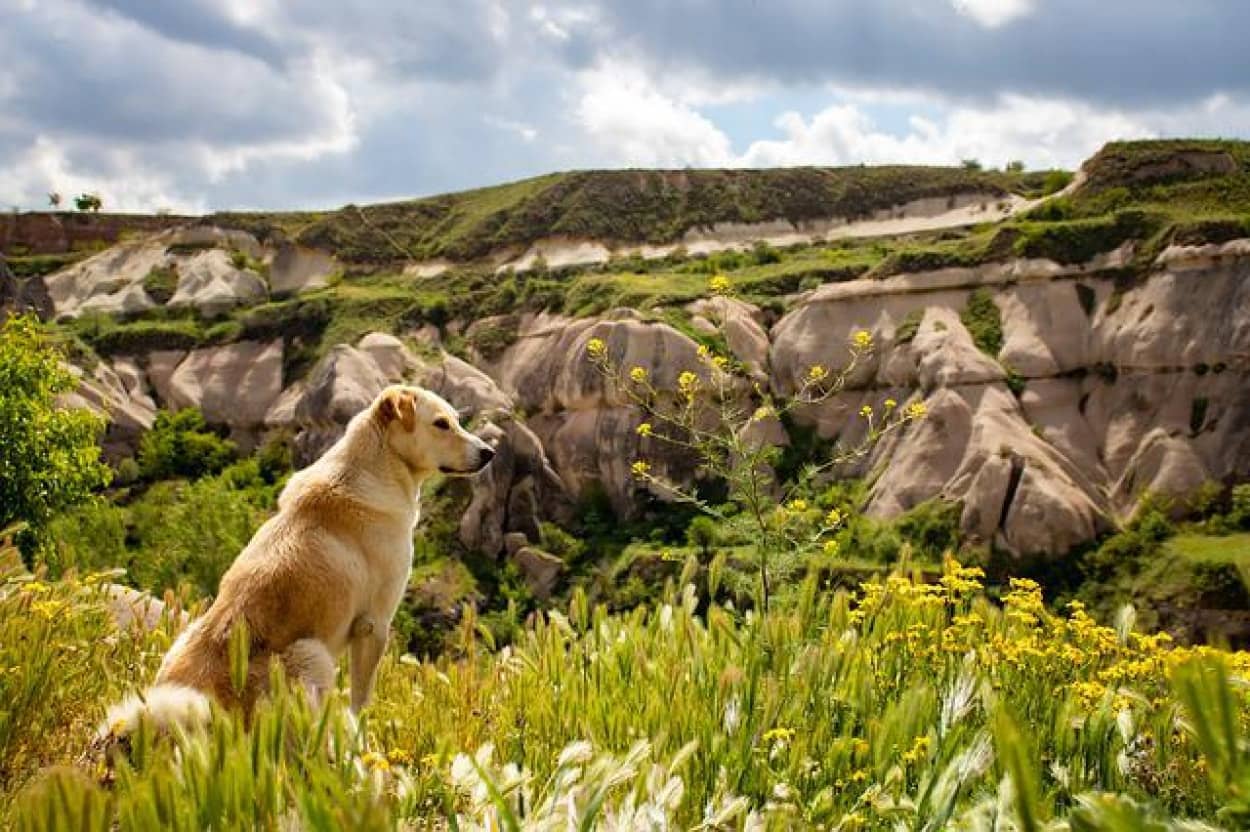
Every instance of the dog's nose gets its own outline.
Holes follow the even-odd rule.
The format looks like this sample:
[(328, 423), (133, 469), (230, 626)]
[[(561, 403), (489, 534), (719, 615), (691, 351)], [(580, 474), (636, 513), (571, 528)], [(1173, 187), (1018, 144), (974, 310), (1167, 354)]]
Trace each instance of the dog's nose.
[(480, 449), (479, 454), (481, 465), (485, 466), (487, 464), (496, 456), (496, 451), (488, 446), (485, 446)]

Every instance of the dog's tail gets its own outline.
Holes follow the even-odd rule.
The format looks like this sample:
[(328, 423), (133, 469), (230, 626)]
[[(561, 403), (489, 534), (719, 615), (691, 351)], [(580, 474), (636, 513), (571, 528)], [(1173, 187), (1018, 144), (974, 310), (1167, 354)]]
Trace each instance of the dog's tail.
[(169, 683), (161, 683), (149, 688), (144, 695), (132, 695), (108, 709), (105, 721), (100, 727), (97, 736), (98, 741), (117, 740), (126, 738), (136, 731), (141, 721), (157, 731), (164, 731), (176, 727), (189, 728), (206, 723), (210, 716), (210, 699), (205, 693), (184, 685)]

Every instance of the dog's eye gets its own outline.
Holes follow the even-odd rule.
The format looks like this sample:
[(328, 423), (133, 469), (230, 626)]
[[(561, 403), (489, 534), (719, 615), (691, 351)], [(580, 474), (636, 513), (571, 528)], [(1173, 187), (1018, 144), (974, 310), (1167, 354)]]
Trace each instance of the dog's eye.
[(448, 419), (441, 417), (434, 421), (434, 426), (440, 430), (450, 430), (451, 425)]

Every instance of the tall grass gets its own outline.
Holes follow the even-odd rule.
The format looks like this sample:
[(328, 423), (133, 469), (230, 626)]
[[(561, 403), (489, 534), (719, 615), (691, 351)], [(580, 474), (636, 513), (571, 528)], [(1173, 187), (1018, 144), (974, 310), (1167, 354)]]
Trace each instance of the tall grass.
[(112, 698), (149, 678), (169, 631), (116, 633), (87, 582), (70, 577), (54, 585), (11, 577), (0, 590), (0, 749), (4, 754), (0, 816), (19, 829), (317, 829), (788, 828), (863, 829), (1166, 829), (1176, 817), (1235, 827), (1245, 822), (1250, 783), (1245, 685), (1250, 663), (1247, 654), (1171, 646), (1164, 637), (1099, 626), (1078, 606), (1062, 616), (1046, 611), (1036, 584), (1019, 580), (999, 604), (982, 592), (977, 571), (948, 562), (941, 582), (927, 585), (898, 574), (848, 595), (805, 583), (794, 605), (761, 615), (706, 603), (682, 580), (671, 585), (659, 606), (614, 616), (575, 593), (568, 610), (537, 617), (513, 646), (495, 652), (467, 609), (453, 654), (428, 663), (391, 655), (384, 663), (375, 704), (355, 724), (337, 697), (318, 711), (280, 686), (246, 729), (238, 715), (219, 713), (205, 730), (171, 738), (140, 735), (113, 769), (67, 767), (88, 744), (92, 727)]

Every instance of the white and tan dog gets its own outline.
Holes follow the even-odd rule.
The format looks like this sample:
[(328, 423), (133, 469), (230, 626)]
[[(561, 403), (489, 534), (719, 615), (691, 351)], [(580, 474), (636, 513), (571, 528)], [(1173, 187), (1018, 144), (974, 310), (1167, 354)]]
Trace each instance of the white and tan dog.
[[(293, 475), (279, 498), (279, 512), (260, 528), (223, 577), (217, 596), (205, 614), (189, 625), (165, 656), (153, 686), (143, 697), (133, 697), (110, 709), (102, 735), (127, 736), (145, 714), (158, 725), (202, 719), (208, 712), (210, 697), (225, 707), (241, 707), (246, 714), (266, 688), (270, 660), (280, 660), (289, 678), (300, 680), (315, 701), (334, 686), (336, 660), (350, 651), (351, 704), (356, 712), (368, 702), (393, 618), (409, 579), (421, 484), (436, 473), (467, 476), (483, 469), (495, 455), (489, 445), (460, 427), (456, 411), (439, 396), (417, 387), (391, 386), (350, 422), (343, 437), (312, 465)], [(232, 685), (229, 656), (230, 635), (243, 623), (250, 640), (248, 679), (241, 692)]]

